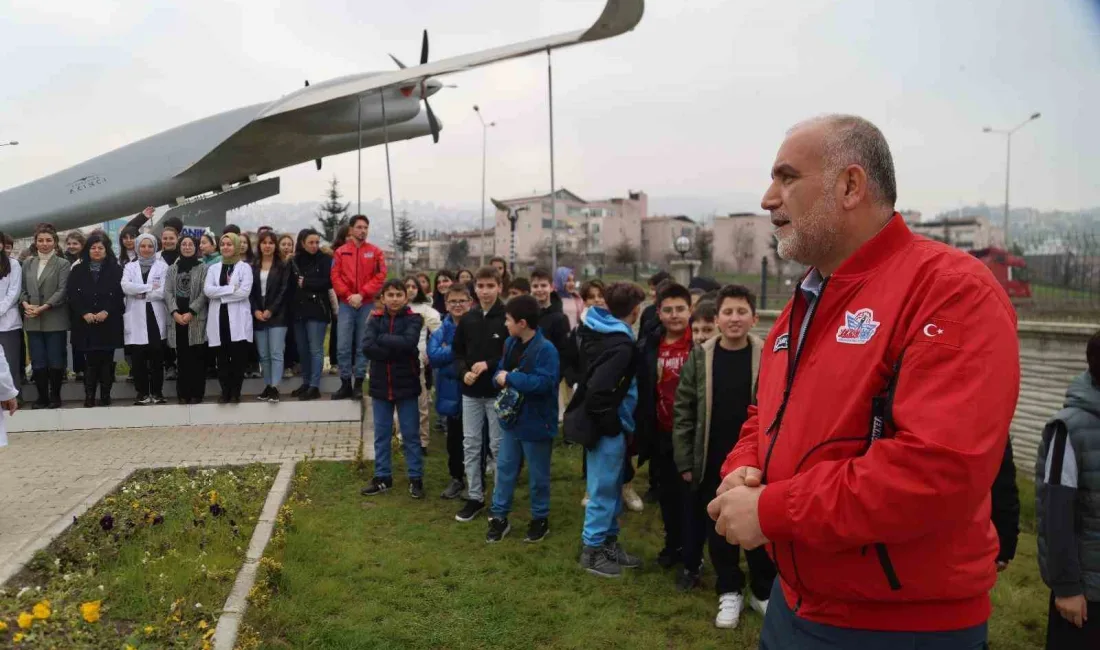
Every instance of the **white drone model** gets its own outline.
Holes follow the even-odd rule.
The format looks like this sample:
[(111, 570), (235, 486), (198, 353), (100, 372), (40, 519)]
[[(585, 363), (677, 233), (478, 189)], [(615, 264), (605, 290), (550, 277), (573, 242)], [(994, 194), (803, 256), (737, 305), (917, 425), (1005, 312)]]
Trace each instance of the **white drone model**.
[(225, 191), (238, 184), (252, 183), (260, 175), (315, 159), (319, 169), (322, 158), (380, 144), (429, 135), (437, 142), (441, 125), (428, 104), (428, 98), (443, 86), (435, 77), (540, 52), (613, 37), (633, 29), (643, 16), (644, 0), (608, 0), (598, 20), (588, 28), (428, 63), (428, 38), (425, 30), (419, 66), (407, 67), (391, 55), (400, 69), (388, 72), (367, 72), (306, 86), (271, 103), (252, 105), (197, 120), (120, 148), (67, 169), (0, 193), (0, 230), (17, 236), (29, 233), (40, 222), (49, 222), (58, 228), (74, 228), (134, 213), (149, 205), (182, 204), (190, 197)]

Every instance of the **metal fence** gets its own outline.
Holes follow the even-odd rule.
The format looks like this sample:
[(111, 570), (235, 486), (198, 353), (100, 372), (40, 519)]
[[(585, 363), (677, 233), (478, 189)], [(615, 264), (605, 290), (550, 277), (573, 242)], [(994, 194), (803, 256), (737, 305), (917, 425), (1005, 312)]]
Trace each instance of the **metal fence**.
[(1080, 230), (1065, 230), (1040, 234), (1028, 234), (1013, 241), (1013, 252), (1027, 263), (1024, 268), (1014, 270), (1013, 278), (1030, 283), (1031, 297), (1015, 300), (1021, 315), (1065, 318), (1075, 320), (1097, 320), (1100, 316), (1100, 233)]

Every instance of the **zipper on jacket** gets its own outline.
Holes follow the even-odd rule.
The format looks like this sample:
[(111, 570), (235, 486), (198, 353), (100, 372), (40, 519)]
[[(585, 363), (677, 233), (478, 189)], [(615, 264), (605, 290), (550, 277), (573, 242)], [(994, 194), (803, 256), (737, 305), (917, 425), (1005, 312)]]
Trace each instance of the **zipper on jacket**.
[[(816, 315), (829, 279), (824, 278), (817, 298), (804, 317), (805, 321), (801, 340), (797, 340), (793, 364), (789, 365), (783, 396), (775, 417), (765, 432), (766, 436), (771, 436), (762, 471), (761, 484), (766, 483), (768, 469), (770, 462), (789, 400), (800, 360), (804, 349), (805, 338), (809, 336), (813, 320)], [(789, 338), (794, 338), (793, 328), (794, 324), (793, 320), (789, 322), (788, 333)], [(801, 284), (796, 289), (796, 293), (801, 290)]]
[[(388, 396), (389, 394), (389, 401), (394, 401), (392, 368), (392, 363), (386, 363)], [(393, 334), (394, 330), (394, 326), (396, 319), (394, 315), (389, 315), (390, 321), (390, 334)]]

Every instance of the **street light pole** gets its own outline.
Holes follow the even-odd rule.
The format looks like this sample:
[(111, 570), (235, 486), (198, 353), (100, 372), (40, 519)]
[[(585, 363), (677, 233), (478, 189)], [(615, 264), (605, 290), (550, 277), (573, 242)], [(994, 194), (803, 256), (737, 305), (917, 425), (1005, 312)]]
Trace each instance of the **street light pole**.
[[(485, 212), (486, 190), (486, 171), (487, 149), (487, 128), (495, 126), (495, 122), (486, 123), (482, 117), (478, 104), (473, 107), (483, 128), (483, 154), (482, 177), (481, 206), (481, 237), (479, 262), (479, 266), (485, 266)], [(496, 241), (494, 235), (494, 255)]]
[(557, 240), (556, 197), (554, 159), (554, 131), (553, 108), (552, 79), (552, 66), (551, 51), (548, 47), (547, 52), (548, 80), (549, 133), (550, 147), (550, 168), (551, 224), (551, 272), (555, 272), (557, 268)]
[(1006, 165), (1005, 194), (1003, 224), (1005, 242), (1004, 246), (1006, 250), (1010, 250), (1009, 217), (1009, 201), (1011, 157), (1011, 138), (1014, 133), (1041, 116), (1041, 113), (1035, 112), (1022, 122), (1013, 128), (1006, 130), (997, 130), (987, 126), (983, 128), (983, 133), (992, 133), (1006, 135)]

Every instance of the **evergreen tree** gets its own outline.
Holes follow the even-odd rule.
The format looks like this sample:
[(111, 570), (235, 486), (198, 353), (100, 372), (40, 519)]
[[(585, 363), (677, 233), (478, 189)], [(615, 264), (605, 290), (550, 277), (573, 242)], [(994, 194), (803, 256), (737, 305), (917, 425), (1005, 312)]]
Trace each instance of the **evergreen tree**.
[(411, 221), (408, 217), (407, 212), (403, 211), (400, 217), (397, 221), (397, 232), (394, 238), (394, 247), (400, 254), (402, 259), (413, 250), (418, 237), (415, 229)]
[(338, 179), (334, 176), (331, 181), (327, 193), (327, 200), (322, 205), (316, 216), (321, 225), (321, 234), (328, 243), (334, 241), (336, 233), (340, 227), (348, 224), (349, 220), (348, 210), (351, 203), (340, 203), (342, 196), (338, 188)]

